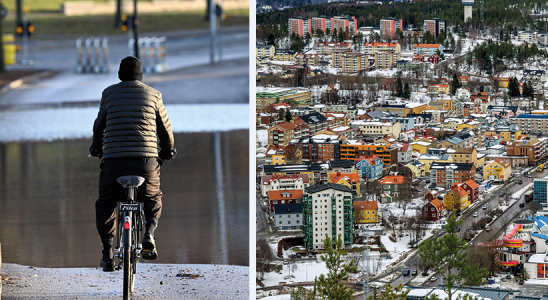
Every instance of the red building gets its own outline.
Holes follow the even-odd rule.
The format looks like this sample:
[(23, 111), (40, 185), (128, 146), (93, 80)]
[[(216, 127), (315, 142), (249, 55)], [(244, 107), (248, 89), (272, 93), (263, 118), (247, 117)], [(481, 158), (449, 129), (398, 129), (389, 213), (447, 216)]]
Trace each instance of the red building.
[(274, 206), (278, 204), (284, 204), (301, 203), (303, 194), (303, 190), (289, 190), (285, 189), (287, 190), (268, 191), (269, 208), (270, 212), (274, 212)]
[(422, 212), (425, 219), (429, 221), (436, 221), (439, 219), (444, 216), (444, 208), (445, 210), (443, 203), (438, 199), (434, 199), (426, 204), (423, 208)]
[(427, 61), (433, 64), (439, 64), (441, 59), (440, 58), (437, 54), (434, 54), (429, 57), (428, 57)]
[(479, 198), (479, 187), (477, 183), (472, 180), (468, 178), (463, 182), (459, 183), (455, 183), (454, 186), (457, 185), (459, 186), (466, 191), (469, 197), (470, 203), (471, 205), (476, 200)]
[(437, 197), (439, 194), (436, 190), (432, 190), (426, 194), (425, 195), (424, 199), (427, 201), (431, 201), (435, 199), (437, 199)]

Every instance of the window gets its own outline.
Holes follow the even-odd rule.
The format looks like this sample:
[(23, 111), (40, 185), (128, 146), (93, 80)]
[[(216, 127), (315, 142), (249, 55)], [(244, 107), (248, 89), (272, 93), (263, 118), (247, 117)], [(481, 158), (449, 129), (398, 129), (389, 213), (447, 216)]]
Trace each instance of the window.
[(296, 214), (296, 217), (299, 217), (299, 214)]
[(433, 212), (432, 217), (435, 217), (437, 215), (434, 213)]
[(281, 226), (282, 222), (282, 221), (280, 221), (279, 223)]
[(301, 222), (298, 220), (297, 219), (296, 224), (299, 224)]
[(291, 224), (291, 221), (288, 221), (288, 224)]
[(273, 200), (273, 204), (277, 204), (278, 201), (277, 200)]

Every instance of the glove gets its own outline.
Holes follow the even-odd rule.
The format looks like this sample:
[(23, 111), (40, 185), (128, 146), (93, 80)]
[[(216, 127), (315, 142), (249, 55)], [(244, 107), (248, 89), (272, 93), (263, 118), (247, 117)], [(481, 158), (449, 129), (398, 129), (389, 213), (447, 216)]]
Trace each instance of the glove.
[(175, 147), (170, 150), (166, 150), (162, 149), (159, 153), (159, 158), (163, 160), (169, 160), (175, 157), (177, 153), (176, 149)]
[(102, 148), (100, 151), (95, 149), (93, 145), (94, 144), (92, 144), (89, 149), (90, 154), (91, 156), (101, 158), (103, 154), (102, 152)]

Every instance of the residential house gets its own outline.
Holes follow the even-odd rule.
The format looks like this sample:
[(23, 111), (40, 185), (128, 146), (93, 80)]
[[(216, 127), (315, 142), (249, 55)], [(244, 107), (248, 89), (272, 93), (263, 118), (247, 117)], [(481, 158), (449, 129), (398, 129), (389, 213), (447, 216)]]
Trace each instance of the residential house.
[(440, 94), (444, 94), (448, 95), (450, 92), (449, 85), (447, 84), (428, 84), (428, 92), (436, 93)]
[(478, 154), (475, 148), (458, 148), (453, 151), (447, 153), (452, 156), (453, 160), (453, 162), (458, 163), (473, 163), (478, 167), (482, 166), (483, 165), (478, 165)]
[(285, 165), (286, 163), (286, 159), (285, 152), (286, 148), (285, 146), (275, 145), (270, 145), (267, 149), (265, 153), (265, 164), (268, 165)]
[(297, 139), (308, 135), (308, 127), (305, 123), (295, 120), (295, 123), (284, 121), (279, 123), (268, 129), (268, 145), (274, 145), (287, 146), (292, 139), (297, 138)]
[(356, 196), (361, 196), (360, 189), (360, 177), (359, 173), (343, 173), (338, 172), (334, 173), (328, 173), (329, 177), (329, 182), (336, 184), (348, 186)]
[(469, 80), (469, 76), (459, 76), (459, 82), (460, 82), (462, 86), (466, 86), (467, 85)]
[(295, 64), (298, 65), (317, 66), (319, 65), (319, 55), (315, 54), (296, 54), (295, 57)]
[(424, 174), (429, 175), (427, 174), (431, 174), (431, 167), (433, 163), (448, 163), (453, 162), (453, 158), (448, 154), (423, 154), (418, 157), (418, 161), (424, 164)]
[(435, 54), (436, 54), (436, 50), (439, 50), (439, 53), (443, 53), (443, 46), (440, 44), (414, 44), (413, 47), (413, 54), (418, 55), (416, 54), (420, 54), (426, 56), (431, 56)]
[(452, 186), (456, 182), (464, 182), (467, 178), (475, 180), (476, 174), (476, 166), (472, 163), (445, 163), (433, 162), (430, 167), (430, 172), (431, 184), (436, 184), (436, 186), (448, 188)]
[(399, 137), (401, 130), (401, 124), (397, 122), (395, 123), (391, 122), (387, 122), (367, 121), (360, 120), (351, 122), (351, 126), (355, 127), (359, 129), (362, 135), (372, 135), (384, 137), (385, 136), (390, 136), (395, 138)]
[(290, 190), (303, 190), (310, 185), (310, 178), (308, 174), (297, 174), (293, 174), (283, 175), (265, 175), (261, 176), (261, 193), (262, 197), (267, 197), (270, 191)]
[(440, 56), (436, 55), (438, 54), (434, 54), (430, 56), (429, 56), (427, 60), (429, 63), (434, 64), (439, 64), (441, 60)]
[(360, 173), (362, 178), (366, 179), (366, 181), (373, 181), (378, 179), (382, 177), (383, 171), (383, 161), (377, 156), (373, 154), (369, 156), (361, 156), (355, 160), (357, 168), (361, 171)]
[(506, 181), (510, 179), (512, 169), (510, 163), (504, 160), (500, 159), (496, 159), (494, 160), (485, 162), (483, 169), (484, 179), (487, 180), (501, 180)]
[(544, 70), (523, 70), (522, 77), (522, 81), (527, 83), (528, 85), (533, 87), (534, 91), (537, 92), (542, 91), (543, 87), (546, 82), (546, 74)]
[(453, 183), (459, 186), (464, 190), (467, 192), (469, 198), (470, 204), (473, 204), (478, 198), (479, 200), (479, 187), (477, 183), (473, 180), (468, 178), (463, 182)]
[(309, 105), (311, 101), (311, 92), (309, 89), (299, 88), (270, 88), (258, 87), (256, 95), (256, 113), (263, 112), (265, 108), (273, 104), (282, 102), (289, 103), (293, 103), (297, 106)]
[(510, 142), (518, 139), (522, 134), (521, 128), (516, 125), (502, 125), (490, 126), (484, 125), (479, 128), (485, 137), (486, 136), (496, 135), (500, 136), (501, 140), (505, 142)]
[(405, 164), (409, 163), (412, 159), (413, 148), (412, 147), (411, 148), (409, 143), (402, 143), (401, 146), (398, 151), (398, 163)]
[(434, 222), (437, 221), (445, 215), (445, 207), (443, 203), (439, 200), (437, 198), (432, 200), (425, 204), (425, 205), (422, 209), (422, 211), (424, 218), (428, 221)]
[(382, 190), (381, 199), (381, 203), (390, 203), (394, 200), (392, 199), (396, 199), (402, 195), (402, 193), (409, 193), (409, 180), (401, 175), (387, 175), (377, 181), (381, 186), (381, 192)]
[(354, 208), (353, 204), (354, 196), (350, 188), (346, 186), (330, 183), (325, 184), (315, 185), (306, 188), (303, 197), (303, 229), (302, 227), (304, 245), (306, 249), (317, 251), (323, 249), (323, 242), (326, 235), (330, 238), (334, 239), (340, 234), (343, 241), (343, 248), (351, 247), (354, 237), (354, 222), (353, 218), (354, 212)]
[(460, 211), (469, 206), (470, 204), (468, 193), (464, 189), (457, 185), (453, 185), (450, 190), (444, 197), (444, 205), (446, 209), (451, 210), (455, 210)]
[(409, 163), (405, 165), (405, 166), (409, 168), (413, 174), (414, 179), (415, 178), (424, 176), (426, 174), (425, 169), (425, 165), (423, 162), (416, 160), (414, 160)]
[(307, 163), (311, 163), (331, 161), (340, 159), (340, 142), (339, 140), (340, 136), (336, 135), (330, 135), (323, 134), (319, 135), (316, 135), (309, 138), (294, 139), (289, 143), (296, 147), (292, 149), (299, 149), (300, 153), (300, 161)]
[(272, 190), (268, 192), (269, 210), (270, 212), (274, 212), (274, 208), (278, 205), (285, 204), (294, 204), (296, 203), (301, 204), (302, 197), (303, 193), (303, 189), (298, 189), (292, 190), (284, 189), (282, 190), (278, 190), (272, 191)]
[(341, 149), (341, 160), (351, 160), (353, 161), (361, 156), (367, 156), (375, 154), (376, 155), (383, 160), (383, 164), (386, 166), (398, 163), (397, 162), (398, 149), (393, 145), (371, 144), (365, 143), (361, 141), (342, 141), (344, 142), (340, 145)]
[(429, 192), (425, 194), (424, 199), (424, 200), (429, 202), (435, 199), (439, 199), (438, 198), (440, 195), (438, 191), (436, 190), (430, 190)]
[(367, 201), (357, 201), (353, 203), (354, 207), (354, 216), (355, 224), (363, 224), (374, 223), (379, 222), (378, 209), (378, 201), (365, 200)]
[(295, 59), (296, 52), (292, 50), (284, 49), (276, 49), (274, 55), (273, 60), (278, 61), (294, 61)]
[(263, 45), (257, 44), (256, 47), (256, 56), (259, 57), (266, 57), (273, 58), (274, 56), (275, 50), (275, 46), (273, 45)]
[(399, 53), (401, 53), (401, 47), (399, 43), (376, 43), (367, 42), (364, 46), (364, 53), (367, 55), (373, 55), (378, 52), (381, 51), (393, 51)]
[(275, 206), (274, 213), (274, 225), (277, 230), (294, 229), (298, 229), (302, 228), (302, 220), (303, 216), (302, 209), (302, 203), (295, 203), (293, 204), (279, 204)]
[(485, 138), (485, 147), (488, 148), (496, 145), (500, 145), (500, 144), (502, 141), (501, 137), (498, 135), (486, 135)]
[(300, 119), (301, 120), (307, 125), (308, 125), (309, 131), (310, 136), (317, 134), (316, 133), (327, 129), (328, 122), (326, 117), (324, 117), (321, 113), (315, 112), (309, 114), (301, 116), (295, 116), (295, 122)]

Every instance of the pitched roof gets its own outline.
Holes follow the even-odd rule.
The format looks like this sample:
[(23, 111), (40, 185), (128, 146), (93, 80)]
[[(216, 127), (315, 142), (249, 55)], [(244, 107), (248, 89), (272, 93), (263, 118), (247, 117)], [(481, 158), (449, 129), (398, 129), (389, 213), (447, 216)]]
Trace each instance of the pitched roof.
[(360, 178), (358, 173), (344, 173), (336, 172), (338, 173), (333, 173), (329, 174), (329, 181), (333, 183), (337, 183), (342, 179), (346, 180), (345, 181), (350, 183), (355, 182), (360, 182)]
[(416, 48), (439, 48), (441, 44), (414, 44), (413, 47)]
[(442, 210), (444, 206), (442, 202), (439, 199), (435, 198), (429, 202), (431, 203), (431, 204), (436, 207), (437, 210), (440, 211)]
[(405, 177), (401, 175), (388, 175), (378, 180), (379, 183), (382, 184), (402, 184), (407, 182), (405, 181), (407, 181)]
[(436, 87), (443, 88), (447, 88), (450, 86), (447, 84), (428, 84), (428, 87)]
[(361, 210), (369, 210), (373, 209), (377, 210), (378, 208), (378, 202), (376, 201), (367, 200), (365, 201), (359, 201), (353, 202), (353, 204), (355, 208), (356, 211)]
[(399, 44), (397, 43), (375, 43), (367, 42), (366, 44), (365, 42), (365, 47), (371, 46), (374, 47), (395, 47)]
[(475, 150), (475, 148), (456, 148), (458, 149), (453, 149), (456, 151), (451, 154), (472, 154)]
[(458, 186), (453, 190), (460, 196), (458, 197), (462, 197), (468, 195), (468, 194), (462, 187)]
[[(277, 145), (270, 145), (267, 149), (265, 153), (267, 154), (265, 155), (283, 154), (285, 153), (286, 149), (286, 147), (285, 146)], [(282, 153), (279, 153), (280, 152)]]
[(477, 183), (469, 178), (467, 178), (464, 183), (471, 187), (473, 189), (475, 189), (479, 187)]
[(261, 181), (263, 185), (267, 185), (272, 183), (272, 181), (276, 180), (287, 179), (291, 179), (294, 181), (301, 179), (302, 179), (303, 183), (310, 183), (309, 176), (308, 174), (297, 174), (279, 175), (276, 174), (272, 175), (265, 175), (261, 177)]
[(274, 200), (295, 199), (301, 199), (303, 194), (303, 190), (288, 190), (286, 189), (282, 190), (268, 191), (268, 199), (270, 200)]
[(351, 192), (351, 189), (345, 185), (341, 185), (332, 183), (327, 183), (325, 184), (313, 185), (306, 188), (305, 187), (305, 192), (308, 193), (314, 193), (330, 189), (332, 189), (345, 192)]
[(465, 170), (469, 171), (473, 169), (474, 167), (474, 163), (449, 163), (437, 162), (433, 162), (430, 168), (431, 170), (442, 169), (446, 169), (450, 168), (454, 170)]

